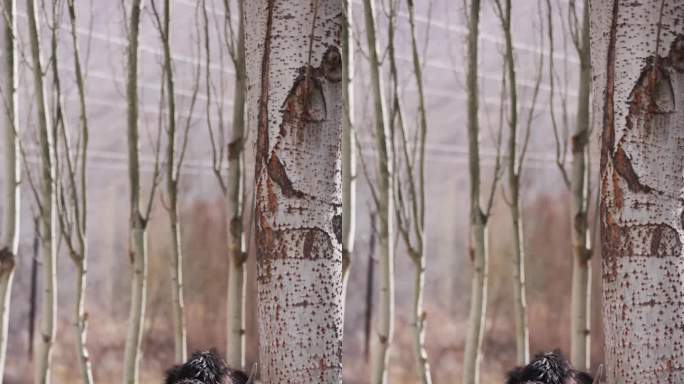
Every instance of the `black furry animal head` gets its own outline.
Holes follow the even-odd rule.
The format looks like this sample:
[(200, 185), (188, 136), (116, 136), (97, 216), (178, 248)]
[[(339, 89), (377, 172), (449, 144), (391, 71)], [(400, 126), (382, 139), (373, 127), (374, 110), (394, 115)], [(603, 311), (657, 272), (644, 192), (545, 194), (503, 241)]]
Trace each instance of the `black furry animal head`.
[(166, 374), (165, 384), (246, 384), (249, 378), (243, 371), (230, 369), (216, 351), (212, 349), (208, 351), (194, 352), (189, 361), (184, 364), (175, 366), (168, 370)]
[(592, 384), (593, 380), (589, 374), (574, 370), (559, 350), (554, 350), (556, 351), (538, 354), (527, 366), (522, 367), (518, 367), (509, 372), (507, 376), (506, 384)]

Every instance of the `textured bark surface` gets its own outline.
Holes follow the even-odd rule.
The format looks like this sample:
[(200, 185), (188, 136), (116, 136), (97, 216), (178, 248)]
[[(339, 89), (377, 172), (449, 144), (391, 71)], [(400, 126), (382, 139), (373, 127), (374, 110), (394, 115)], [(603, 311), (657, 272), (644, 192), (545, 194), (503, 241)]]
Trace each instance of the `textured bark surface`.
[(478, 108), (478, 88), (477, 77), (480, 0), (471, 0), (469, 7), (469, 28), (467, 50), (467, 97), (468, 159), (470, 190), (469, 225), (469, 239), (468, 250), (473, 266), (471, 281), (471, 291), (469, 315), (464, 356), (463, 379), (463, 384), (479, 384), (480, 364), (482, 354), (482, 344), (484, 332), (484, 322), (486, 314), (488, 269), (487, 229), (485, 216), (480, 205), (480, 162), (478, 137), (479, 133)]
[[(239, 18), (236, 55), (235, 60), (235, 88), (233, 102), (232, 133), (231, 142), (228, 147), (228, 172), (226, 194), (226, 201), (228, 224), (228, 254), (230, 262), (228, 276), (228, 299), (227, 303), (228, 317), (228, 334), (226, 359), (229, 366), (236, 368), (244, 368), (245, 362), (245, 315), (246, 261), (247, 257), (243, 223), (243, 203), (245, 174), (244, 169), (245, 113), (245, 96), (246, 88), (244, 27), (243, 8), (244, 0), (238, 0), (238, 7)], [(228, 0), (224, 1), (228, 8)]]
[(260, 374), (263, 383), (341, 383), (343, 314), (342, 285), (342, 212), (341, 176), (342, 68), (339, 41), (344, 16), (341, 0), (299, 1), (260, 0), (245, 2), (249, 121), (257, 127), (255, 221), (256, 227)]
[(138, 41), (141, 12), (141, 0), (132, 0), (128, 30), (129, 36), (127, 58), (127, 77), (126, 82), (128, 165), (130, 196), (130, 218), (129, 247), (131, 267), (131, 293), (128, 326), (125, 345), (123, 367), (123, 384), (134, 384), (139, 382), (139, 368), (142, 355), (141, 346), (145, 314), (148, 266), (146, 221), (141, 210), (140, 193), (140, 172), (138, 132), (138, 91), (137, 87), (138, 63)]
[(9, 318), (13, 277), (16, 266), (16, 257), (19, 243), (20, 205), (20, 176), (18, 143), (15, 130), (18, 122), (17, 110), (18, 106), (17, 95), (18, 76), (17, 71), (15, 29), (16, 23), (16, 0), (4, 0), (3, 5), (2, 34), (3, 54), (5, 66), (2, 81), (4, 107), (3, 120), (4, 124), (3, 131), (4, 174), (3, 207), (3, 213), (0, 236), (0, 384), (3, 382), (7, 348)]
[(56, 199), (54, 184), (56, 173), (54, 160), (53, 131), (48, 108), (47, 97), (45, 90), (43, 66), (38, 18), (38, 10), (34, 0), (27, 0), (27, 8), (34, 88), (41, 162), (41, 170), (39, 198), (41, 234), (43, 291), (40, 321), (40, 332), (36, 342), (34, 366), (34, 382), (43, 384), (50, 383), (51, 377), (52, 353), (56, 330), (57, 308), (56, 304), (57, 294), (56, 267), (56, 248), (53, 243), (56, 220), (56, 211), (55, 207)]
[(376, 326), (371, 348), (371, 384), (379, 384), (387, 382), (387, 373), (394, 327), (394, 247), (393, 224), (393, 205), (392, 160), (389, 129), (385, 107), (381, 71), (381, 65), (378, 52), (378, 43), (376, 38), (375, 5), (375, 0), (363, 0), (364, 14), (369, 60), (369, 69), (373, 101), (373, 125), (376, 143), (378, 176), (376, 186), (377, 193), (379, 256), (378, 270), (379, 280), (378, 310)]
[(624, 384), (639, 383), (684, 383), (684, 331), (681, 306), (684, 301), (684, 262), (682, 251), (684, 216), (682, 199), (684, 162), (684, 79), (684, 3), (678, 0), (630, 2), (616, 1), (592, 2), (591, 15), (592, 31), (591, 44), (596, 117), (602, 119), (601, 170), (601, 225), (605, 345), (607, 382)]

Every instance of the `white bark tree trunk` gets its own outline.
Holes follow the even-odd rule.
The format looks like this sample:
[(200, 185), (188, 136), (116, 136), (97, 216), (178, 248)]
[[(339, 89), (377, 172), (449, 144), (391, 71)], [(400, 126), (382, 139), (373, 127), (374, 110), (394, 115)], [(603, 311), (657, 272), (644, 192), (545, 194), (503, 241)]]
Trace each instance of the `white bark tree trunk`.
[(3, 142), (4, 166), (3, 217), (0, 238), (0, 384), (3, 380), (6, 357), (12, 285), (16, 262), (19, 241), (20, 207), (20, 164), (18, 154), (18, 144), (15, 130), (18, 129), (17, 103), (17, 89), (18, 83), (16, 53), (16, 41), (14, 37), (16, 33), (16, 0), (3, 0), (3, 7), (2, 29), (5, 64), (3, 81), (4, 115), (4, 138)]
[(678, 0), (632, 2), (614, 0), (591, 2), (591, 43), (595, 115), (602, 124), (601, 163), (601, 233), (606, 371), (608, 383), (684, 383), (684, 328), (682, 324), (682, 303), (684, 299), (684, 262), (682, 251), (684, 236), (684, 204), (682, 199), (684, 163), (684, 47), (684, 3)]
[(138, 133), (138, 91), (137, 87), (138, 59), (138, 45), (139, 27), (141, 14), (142, 0), (133, 0), (129, 14), (127, 65), (126, 96), (127, 100), (127, 123), (128, 127), (127, 136), (130, 197), (130, 212), (129, 255), (132, 268), (130, 306), (123, 365), (123, 384), (137, 384), (139, 380), (139, 368), (141, 357), (141, 346), (143, 333), (146, 301), (147, 275), (148, 265), (146, 219), (143, 215), (140, 199), (140, 173)]
[(590, 126), (589, 112), (591, 79), (591, 69), (589, 43), (589, 2), (585, 0), (582, 21), (582, 25), (578, 51), (580, 62), (580, 68), (578, 106), (575, 131), (572, 137), (572, 151), (573, 155), (571, 167), (570, 184), (571, 196), (573, 268), (571, 295), (571, 362), (576, 369), (584, 371), (590, 370), (590, 350), (591, 318), (590, 314), (591, 282), (591, 265), (590, 261), (592, 254), (589, 232), (588, 216), (589, 204), (589, 179), (591, 171), (588, 165)]
[(249, 121), (257, 127), (255, 222), (256, 226), (260, 372), (263, 383), (340, 383), (342, 375), (343, 300), (342, 295), (342, 201), (341, 185), (342, 60), (339, 48), (340, 29), (344, 21), (342, 2), (338, 0), (260, 0), (245, 2)]
[(387, 382), (387, 373), (394, 326), (394, 285), (393, 212), (392, 199), (393, 195), (391, 151), (389, 128), (387, 119), (380, 68), (381, 64), (379, 60), (376, 33), (375, 10), (375, 0), (363, 0), (369, 60), (369, 68), (373, 101), (373, 123), (376, 141), (378, 176), (377, 184), (378, 224), (378, 235), (380, 247), (379, 264), (379, 290), (377, 323), (371, 349), (371, 384), (381, 384)]
[(246, 86), (244, 16), (244, 0), (238, 0), (238, 7), (239, 19), (238, 26), (237, 47), (235, 53), (235, 84), (233, 104), (232, 131), (231, 141), (228, 146), (228, 169), (226, 195), (226, 202), (228, 223), (228, 254), (230, 262), (228, 276), (228, 300), (227, 304), (228, 318), (227, 362), (233, 368), (245, 368), (245, 311), (246, 263), (247, 259), (243, 220), (245, 174), (244, 170), (245, 124), (245, 98)]
[(163, 68), (167, 99), (166, 101), (168, 114), (167, 123), (166, 174), (166, 183), (168, 199), (169, 228), (172, 242), (172, 256), (170, 261), (171, 289), (175, 360), (178, 365), (187, 360), (187, 339), (183, 287), (183, 259), (181, 229), (179, 215), (178, 190), (181, 160), (177, 158), (177, 143), (178, 139), (176, 115), (175, 86), (173, 60), (171, 53), (171, 4), (170, 0), (164, 0), (164, 13), (160, 21), (161, 40), (164, 54)]
[(473, 267), (471, 281), (471, 289), (470, 308), (464, 356), (463, 384), (478, 384), (486, 313), (488, 268), (487, 226), (486, 217), (480, 205), (480, 187), (481, 177), (480, 173), (478, 103), (479, 97), (477, 79), (480, 0), (471, 0), (469, 8), (469, 26), (467, 56), (467, 116), (469, 159), (470, 198), (469, 229), (470, 234), (469, 239), (468, 251)]
[(37, 8), (34, 0), (27, 0), (27, 10), (33, 79), (36, 105), (38, 133), (41, 159), (41, 171), (39, 199), (38, 203), (40, 210), (43, 283), (43, 295), (42, 299), (40, 333), (36, 341), (34, 375), (34, 382), (43, 384), (50, 383), (51, 377), (52, 353), (56, 330), (57, 309), (56, 304), (57, 292), (56, 269), (56, 248), (53, 243), (56, 218), (55, 202), (56, 198), (54, 183), (56, 172), (54, 162), (53, 142), (54, 138), (50, 118), (44, 83), (44, 76)]
[(354, 125), (354, 88), (353, 84), (354, 66), (353, 23), (353, 16), (351, 0), (343, 0), (344, 10), (346, 19), (342, 29), (342, 39), (341, 43), (343, 80), (342, 81), (342, 90), (344, 114), (342, 122), (342, 182), (343, 204), (343, 294), (346, 298), (347, 285), (351, 263), (351, 258), (354, 251), (356, 224), (356, 179), (357, 175), (356, 166), (356, 133)]

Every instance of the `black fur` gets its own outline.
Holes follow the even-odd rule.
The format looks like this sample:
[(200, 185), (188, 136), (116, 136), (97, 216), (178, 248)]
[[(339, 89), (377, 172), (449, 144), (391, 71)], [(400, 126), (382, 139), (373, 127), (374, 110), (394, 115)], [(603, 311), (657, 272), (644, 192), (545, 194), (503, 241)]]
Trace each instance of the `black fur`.
[(184, 364), (175, 366), (168, 370), (166, 374), (165, 384), (246, 384), (248, 380), (248, 376), (243, 372), (239, 370), (234, 370), (228, 367), (218, 353), (213, 349), (208, 351), (194, 352), (189, 361)]
[(574, 370), (559, 350), (554, 350), (556, 351), (539, 354), (525, 367), (518, 367), (509, 372), (507, 376), (506, 384), (592, 384), (593, 380), (591, 376), (587, 373)]

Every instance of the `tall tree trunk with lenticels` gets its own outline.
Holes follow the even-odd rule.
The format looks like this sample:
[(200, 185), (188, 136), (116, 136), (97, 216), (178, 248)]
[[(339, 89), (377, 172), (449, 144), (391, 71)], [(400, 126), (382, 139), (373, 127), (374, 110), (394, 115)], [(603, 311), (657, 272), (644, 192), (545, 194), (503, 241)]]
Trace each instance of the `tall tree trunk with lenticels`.
[(684, 3), (679, 0), (658, 0), (635, 2), (613, 0), (591, 2), (591, 41), (594, 111), (601, 128), (600, 207), (606, 372), (607, 382), (625, 384), (648, 383), (684, 383), (684, 328), (682, 324), (682, 303), (684, 299), (684, 256), (682, 250), (684, 239), (684, 201), (681, 194), (684, 189), (684, 54)]
[(261, 379), (265, 384), (287, 383), (340, 383), (342, 372), (343, 297), (342, 292), (342, 203), (341, 180), (341, 133), (343, 113), (342, 90), (342, 62), (339, 37), (344, 20), (342, 0), (256, 0), (245, 2), (246, 50), (248, 88), (248, 116), (257, 132), (255, 209), (259, 335), (259, 355)]

